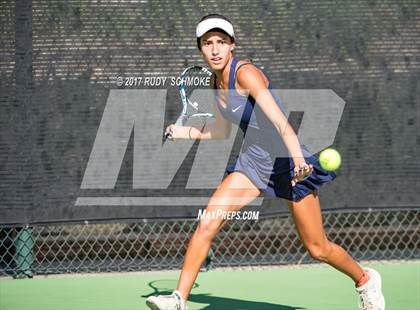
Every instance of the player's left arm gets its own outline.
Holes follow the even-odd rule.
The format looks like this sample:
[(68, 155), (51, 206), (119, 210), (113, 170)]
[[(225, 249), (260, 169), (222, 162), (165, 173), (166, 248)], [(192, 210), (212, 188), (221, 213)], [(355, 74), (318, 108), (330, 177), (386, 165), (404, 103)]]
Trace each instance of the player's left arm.
[(286, 117), (277, 104), (271, 93), (267, 87), (267, 84), (263, 74), (259, 69), (252, 65), (248, 65), (241, 68), (237, 73), (237, 81), (240, 87), (249, 91), (249, 93), (255, 100), (258, 105), (275, 127), (282, 138), (292, 157), (296, 168), (305, 163), (305, 161), (297, 135), (288, 121)]

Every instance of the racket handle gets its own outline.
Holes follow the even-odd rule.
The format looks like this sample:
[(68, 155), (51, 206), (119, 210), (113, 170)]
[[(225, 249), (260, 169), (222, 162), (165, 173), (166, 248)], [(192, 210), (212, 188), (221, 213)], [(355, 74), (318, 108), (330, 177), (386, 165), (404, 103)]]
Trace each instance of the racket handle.
[(173, 140), (171, 135), (169, 134), (171, 133), (165, 133), (164, 136), (164, 142), (169, 139), (171, 142)]
[[(179, 126), (184, 126), (188, 118), (188, 116), (183, 114), (179, 116), (174, 125)], [(173, 140), (172, 135), (171, 137), (170, 133), (165, 133), (164, 136), (164, 143), (168, 138), (171, 142)]]

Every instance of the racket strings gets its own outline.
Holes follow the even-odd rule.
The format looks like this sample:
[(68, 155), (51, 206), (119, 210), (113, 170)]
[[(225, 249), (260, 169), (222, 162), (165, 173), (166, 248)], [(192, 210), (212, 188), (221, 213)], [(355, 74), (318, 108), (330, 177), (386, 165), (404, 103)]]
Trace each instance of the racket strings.
[(199, 89), (208, 88), (208, 85), (202, 84), (211, 76), (211, 72), (207, 69), (203, 67), (198, 67), (197, 66), (188, 68), (182, 73), (181, 78), (181, 82), (182, 84), (180, 88), (181, 99), (185, 100), (184, 104), (187, 104), (186, 113), (191, 117), (212, 117), (211, 108), (205, 100), (201, 100), (198, 98), (199, 103), (191, 99), (192, 95), (194, 91)]

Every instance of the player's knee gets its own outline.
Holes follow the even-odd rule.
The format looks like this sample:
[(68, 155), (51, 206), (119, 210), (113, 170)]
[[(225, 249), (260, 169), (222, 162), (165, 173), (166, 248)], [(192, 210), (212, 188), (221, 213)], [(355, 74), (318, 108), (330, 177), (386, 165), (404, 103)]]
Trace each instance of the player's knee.
[(214, 219), (201, 219), (197, 228), (197, 234), (203, 237), (207, 237), (212, 238), (218, 231), (221, 224), (220, 220)]
[(319, 243), (315, 242), (308, 245), (306, 247), (309, 253), (313, 259), (324, 262), (327, 262), (330, 255), (332, 251), (332, 246), (330, 242), (326, 241), (327, 242)]

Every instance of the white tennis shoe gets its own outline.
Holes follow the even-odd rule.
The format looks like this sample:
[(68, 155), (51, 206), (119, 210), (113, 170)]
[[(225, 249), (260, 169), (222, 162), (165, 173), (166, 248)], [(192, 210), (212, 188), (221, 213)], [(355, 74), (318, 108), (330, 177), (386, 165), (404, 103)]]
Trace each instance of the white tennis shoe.
[(174, 291), (171, 295), (165, 295), (151, 296), (147, 298), (146, 303), (146, 304), (150, 309), (155, 310), (188, 310), (187, 304), (186, 303), (183, 299), (178, 291)]
[(368, 282), (363, 285), (359, 287), (356, 287), (356, 291), (358, 292), (360, 300), (359, 303), (359, 308), (363, 310), (385, 310), (385, 302), (384, 297), (381, 290), (381, 277), (379, 273), (375, 270), (370, 268), (363, 268), (368, 273), (370, 278)]

